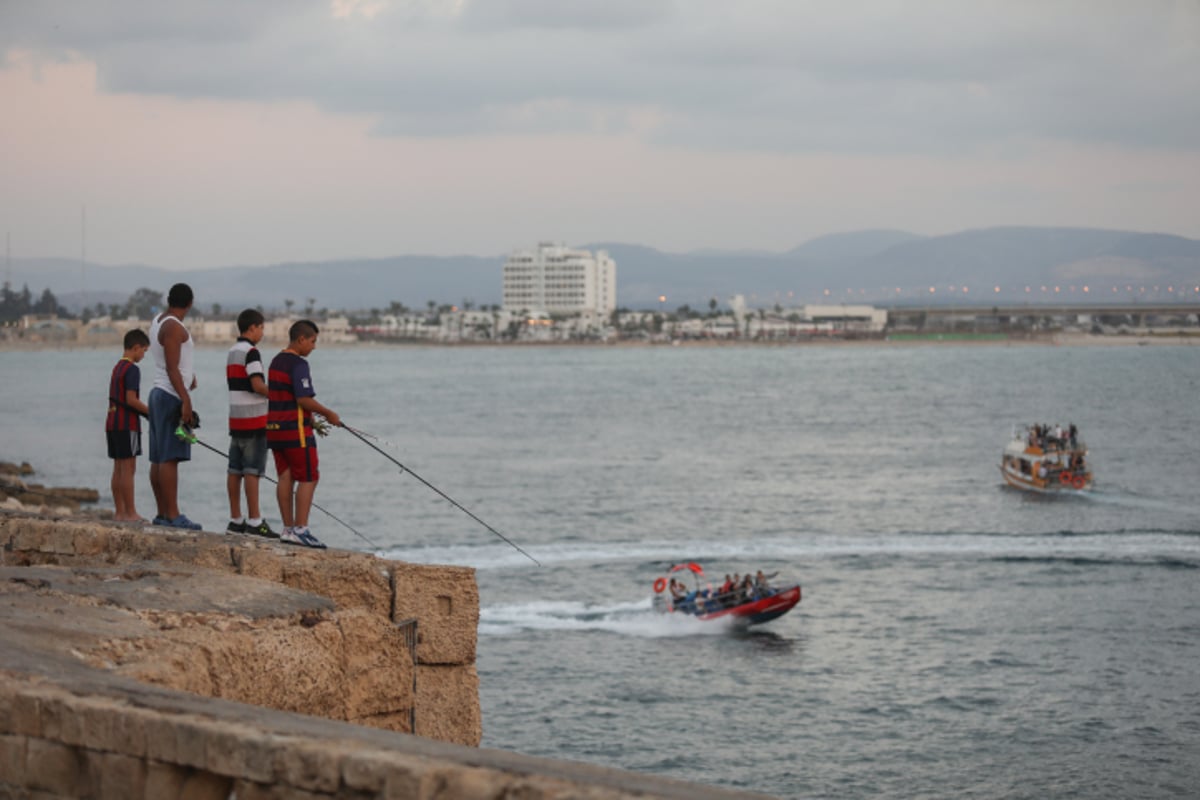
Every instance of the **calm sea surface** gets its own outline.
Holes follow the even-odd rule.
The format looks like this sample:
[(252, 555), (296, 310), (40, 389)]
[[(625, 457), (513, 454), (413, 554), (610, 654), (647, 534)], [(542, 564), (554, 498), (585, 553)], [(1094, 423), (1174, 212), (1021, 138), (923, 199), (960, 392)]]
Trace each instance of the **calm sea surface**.
[[(1192, 797), (1200, 783), (1200, 347), (944, 347), (505, 348), (319, 348), (311, 359), (318, 396), (399, 459), (537, 557), (540, 568), (343, 430), (321, 442), (323, 477), (316, 500), (360, 534), (314, 511), (314, 533), (334, 546), (375, 551), (398, 559), (477, 566), (482, 606), (478, 655), (485, 745), (793, 797)], [(0, 352), (1, 459), (31, 461), (48, 484), (108, 487), (102, 423), (108, 374), (119, 352)], [(716, 573), (762, 569), (801, 581), (805, 599), (792, 613), (749, 634), (651, 612), (649, 587), (664, 565), (698, 559)], [(1089, 446), (1098, 489), (1089, 497), (1043, 499), (1004, 488), (996, 465), (1014, 422), (1076, 423)], [(181, 508), (213, 531), (225, 526), (224, 461), (199, 449), (182, 471)], [(201, 439), (224, 449), (223, 349), (199, 351)], [(138, 510), (154, 513), (144, 460), (138, 472)]]

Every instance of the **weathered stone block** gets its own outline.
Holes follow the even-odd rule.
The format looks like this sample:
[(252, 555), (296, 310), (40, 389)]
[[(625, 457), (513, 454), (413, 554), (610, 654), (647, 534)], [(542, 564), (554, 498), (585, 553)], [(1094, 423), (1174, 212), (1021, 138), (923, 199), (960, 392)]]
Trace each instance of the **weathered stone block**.
[(273, 550), (247, 546), (233, 548), (233, 558), (236, 570), (240, 575), (259, 578), (278, 583), (283, 583), (283, 559)]
[(384, 573), (384, 562), (368, 555), (343, 551), (323, 551), (318, 554), (295, 551), (291, 557), (283, 561), (283, 582), (289, 586), (322, 595), (333, 600), (338, 610), (361, 608), (386, 618), (391, 612), (391, 586), (388, 578)]
[(82, 745), (86, 743), (84, 739), (78, 715), (71, 703), (74, 698), (64, 693), (51, 690), (41, 690), (37, 696), (38, 712), (40, 717), (41, 737), (71, 745)]
[(418, 659), (421, 664), (474, 664), (476, 657), (476, 645), (479, 616), (479, 598), (474, 569), (462, 567), (415, 565), (390, 561), (393, 589), (392, 619), (398, 621), (409, 618), (417, 618), (419, 631)]
[(345, 688), (345, 705), (347, 718), (351, 720), (412, 709), (414, 701), (413, 691), (414, 667), (412, 655), (404, 637), (387, 618), (365, 610), (352, 610), (339, 613), (336, 619), (344, 638)]
[(146, 750), (145, 723), (147, 715), (139, 710), (102, 698), (93, 698), (76, 704), (76, 712), (79, 716), (83, 744), (92, 749), (100, 750), (137, 757), (144, 757)]
[(144, 797), (146, 782), (146, 766), (142, 759), (117, 754), (89, 751), (87, 755), (87, 767), (92, 791), (90, 795), (98, 800), (126, 800)]
[(27, 740), (25, 736), (0, 734), (0, 782), (18, 786), (25, 784), (25, 766), (27, 746)]
[(342, 781), (346, 788), (389, 798), (417, 798), (421, 778), (432, 766), (431, 762), (418, 756), (378, 751), (357, 751), (343, 759), (342, 770)]
[(437, 798), (454, 798), (458, 800), (495, 800), (506, 795), (505, 788), (508, 778), (504, 773), (479, 768), (462, 767), (447, 771), (439, 777), (437, 792), (429, 795), (430, 800)]
[(171, 717), (151, 715), (145, 718), (144, 727), (147, 758), (167, 764), (176, 765), (181, 763), (178, 755), (179, 751), (177, 737), (176, 719)]
[(15, 684), (6, 680), (4, 675), (0, 673), (0, 734), (9, 733), (12, 722), (13, 708), (16, 699), (17, 689)]
[(219, 724), (215, 722), (206, 726), (206, 769), (213, 773), (261, 783), (270, 783), (273, 778), (272, 738), (266, 736), (260, 731), (229, 723)]
[(276, 738), (277, 745), (273, 752), (273, 771), (277, 779), (288, 785), (302, 789), (324, 792), (333, 792), (339, 789), (343, 754), (340, 749), (325, 742), (313, 743), (305, 739)]
[(244, 781), (234, 783), (233, 790), (238, 800), (329, 800), (331, 795), (323, 793), (313, 793), (295, 787), (277, 784), (267, 785)]
[(190, 718), (175, 718), (173, 727), (175, 736), (175, 763), (201, 770), (207, 770), (207, 755), (208, 739), (214, 728), (215, 723), (192, 717)]
[(465, 703), (463, 698), (472, 697), (478, 698), (478, 675), (474, 666), (437, 666), (419, 665), (417, 677), (417, 735), (470, 746), (478, 746), (482, 733), (480, 707), (478, 703)]
[(95, 558), (110, 551), (109, 530), (99, 526), (73, 530), (71, 550), (74, 556), (81, 557), (86, 557), (94, 563), (99, 559)]
[(0, 726), (4, 726), (9, 733), (31, 736), (41, 736), (42, 730), (39, 698), (36, 694), (26, 691), (20, 691), (12, 697), (11, 714), (7, 722), (0, 718)]
[(228, 777), (217, 775), (203, 771), (194, 771), (185, 776), (177, 796), (178, 800), (229, 800), (234, 781)]
[(235, 571), (229, 544), (222, 535), (205, 533), (159, 533), (159, 529), (153, 532), (135, 532), (131, 539), (132, 550), (129, 554), (130, 560), (137, 561), (145, 560), (166, 563), (177, 563), (229, 572)]
[(38, 738), (28, 738), (27, 743), (24, 784), (30, 789), (42, 790), (68, 797), (79, 797), (87, 788), (87, 774), (85, 762), (75, 748)]
[(172, 764), (153, 761), (146, 762), (146, 775), (144, 787), (144, 800), (158, 800), (158, 798), (177, 798), (181, 796), (181, 791), (186, 777), (190, 771), (186, 768)]

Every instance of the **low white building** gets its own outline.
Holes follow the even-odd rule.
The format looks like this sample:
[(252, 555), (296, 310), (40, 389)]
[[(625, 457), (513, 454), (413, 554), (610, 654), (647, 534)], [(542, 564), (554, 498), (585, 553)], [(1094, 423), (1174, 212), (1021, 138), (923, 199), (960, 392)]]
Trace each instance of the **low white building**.
[(800, 308), (801, 317), (808, 321), (819, 323), (832, 323), (835, 328), (841, 330), (880, 332), (886, 327), (888, 319), (888, 311), (868, 305), (858, 305), (840, 304), (838, 305), (805, 305)]
[(572, 249), (543, 241), (535, 250), (515, 250), (504, 263), (502, 277), (502, 300), (505, 311), (556, 314), (571, 314), (590, 311), (602, 315), (610, 314), (616, 307), (616, 264), (605, 251), (597, 251), (595, 255), (588, 251)]

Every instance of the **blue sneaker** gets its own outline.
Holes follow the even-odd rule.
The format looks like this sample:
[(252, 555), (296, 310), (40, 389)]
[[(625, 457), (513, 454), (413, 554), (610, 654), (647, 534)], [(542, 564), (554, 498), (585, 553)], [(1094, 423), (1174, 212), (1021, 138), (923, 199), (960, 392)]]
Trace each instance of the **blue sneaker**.
[(305, 545), (312, 548), (321, 549), (326, 549), (326, 545), (315, 537), (306, 527), (297, 533)]
[(169, 521), (165, 524), (175, 528), (190, 530), (201, 530), (202, 526), (198, 523), (192, 521), (182, 513), (177, 517)]
[(151, 525), (170, 527), (172, 524), (170, 520), (160, 515), (156, 515), (153, 519)]

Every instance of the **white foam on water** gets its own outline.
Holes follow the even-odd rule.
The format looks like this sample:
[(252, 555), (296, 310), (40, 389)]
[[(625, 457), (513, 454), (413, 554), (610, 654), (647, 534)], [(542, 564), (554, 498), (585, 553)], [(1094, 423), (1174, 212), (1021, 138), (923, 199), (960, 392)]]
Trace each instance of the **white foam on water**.
[(723, 635), (732, 628), (727, 620), (704, 621), (687, 615), (656, 612), (648, 598), (633, 602), (600, 605), (576, 601), (558, 601), (540, 600), (523, 603), (497, 605), (481, 609), (479, 635), (505, 635), (525, 631), (599, 631), (643, 638), (671, 638), (704, 635)]

